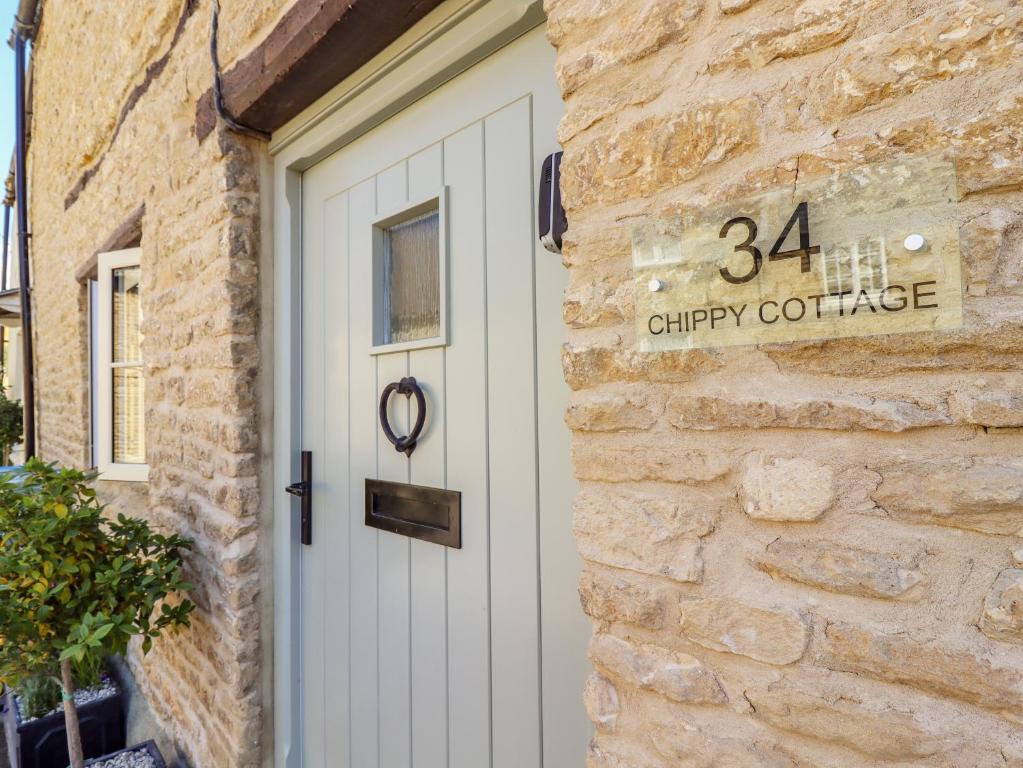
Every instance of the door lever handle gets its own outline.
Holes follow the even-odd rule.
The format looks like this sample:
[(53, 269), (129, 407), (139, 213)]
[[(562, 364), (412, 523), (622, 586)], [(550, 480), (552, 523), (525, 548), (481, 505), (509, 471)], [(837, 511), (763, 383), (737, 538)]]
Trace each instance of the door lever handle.
[(300, 540), (303, 545), (311, 545), (312, 525), (312, 451), (301, 451), (301, 480), (284, 487), (287, 494), (300, 498)]
[(308, 491), (308, 485), (304, 482), (298, 482), (290, 485), (286, 486), (285, 491), (289, 494), (300, 498), (305, 496)]

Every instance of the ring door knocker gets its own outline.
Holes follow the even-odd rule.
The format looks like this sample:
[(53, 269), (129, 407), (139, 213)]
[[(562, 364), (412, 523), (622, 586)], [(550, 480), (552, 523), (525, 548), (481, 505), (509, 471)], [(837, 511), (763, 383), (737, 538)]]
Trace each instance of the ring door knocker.
[[(426, 406), (424, 394), (414, 377), (406, 377), (397, 382), (393, 382), (386, 385), (382, 392), (379, 407), (379, 420), (385, 435), (398, 452), (403, 452), (410, 457), (417, 445), (417, 441), (423, 429), (426, 413)], [(395, 392), (408, 398), (415, 394), (417, 406), (417, 415), (415, 423), (411, 431), (407, 436), (397, 437), (394, 433), (389, 422), (387, 410), (388, 402), (391, 393)]]

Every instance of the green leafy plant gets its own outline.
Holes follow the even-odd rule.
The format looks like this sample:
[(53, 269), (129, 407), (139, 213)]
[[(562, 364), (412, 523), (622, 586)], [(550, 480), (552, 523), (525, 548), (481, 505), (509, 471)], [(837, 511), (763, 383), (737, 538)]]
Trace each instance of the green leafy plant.
[(61, 687), (57, 680), (47, 676), (41, 675), (25, 678), (20, 684), (19, 691), (24, 707), (25, 715), (30, 718), (36, 718), (41, 717), (51, 712), (61, 704)]
[[(19, 684), (17, 693), (20, 699), (24, 715), (29, 718), (38, 718), (50, 714), (60, 707), (62, 699), (62, 689), (59, 681), (47, 675), (35, 675), (23, 678)], [(101, 664), (93, 663), (93, 658), (84, 659), (90, 663), (72, 664), (73, 676), (77, 689), (97, 687), (103, 685)]]
[(33, 678), (48, 677), (61, 686), (72, 768), (81, 768), (84, 762), (74, 697), (77, 670), (97, 670), (106, 656), (125, 652), (132, 637), (141, 636), (144, 654), (163, 631), (187, 625), (194, 605), (186, 599), (173, 600), (169, 597), (192, 588), (182, 577), (183, 555), (191, 546), (191, 541), (176, 535), (166, 536), (153, 531), (146, 521), (119, 515), (113, 520), (105, 514), (92, 486), (95, 475), (30, 459), (22, 469), (0, 476), (0, 682), (16, 688)]
[[(0, 386), (0, 461), (9, 466), (12, 449), (14, 445), (21, 442), (23, 434), (23, 410), (21, 401), (9, 399)], [(2, 380), (2, 372), (0, 372), (0, 380)]]

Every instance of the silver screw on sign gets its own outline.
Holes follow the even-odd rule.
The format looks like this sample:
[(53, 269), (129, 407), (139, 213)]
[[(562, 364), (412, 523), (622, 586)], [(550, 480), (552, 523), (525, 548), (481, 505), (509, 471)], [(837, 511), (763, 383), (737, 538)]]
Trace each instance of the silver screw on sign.
[(648, 283), (648, 290), (651, 292), (658, 292), (663, 290), (667, 285), (661, 280), (656, 278), (652, 278)]
[(927, 242), (925, 238), (920, 234), (916, 233), (912, 233), (905, 238), (903, 243), (906, 250), (912, 252), (916, 252), (921, 250), (926, 246)]

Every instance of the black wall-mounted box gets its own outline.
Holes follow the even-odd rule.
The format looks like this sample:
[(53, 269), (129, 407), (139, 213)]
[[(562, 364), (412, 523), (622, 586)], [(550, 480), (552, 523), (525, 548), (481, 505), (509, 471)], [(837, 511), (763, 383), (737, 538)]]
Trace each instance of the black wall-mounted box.
[(562, 252), (563, 235), (567, 229), (567, 219), (562, 203), (560, 187), (560, 166), (563, 153), (559, 151), (548, 156), (542, 166), (540, 177), (538, 208), (538, 230), (540, 241), (546, 250), (558, 254)]

